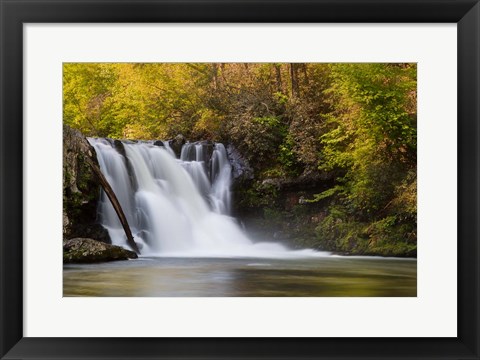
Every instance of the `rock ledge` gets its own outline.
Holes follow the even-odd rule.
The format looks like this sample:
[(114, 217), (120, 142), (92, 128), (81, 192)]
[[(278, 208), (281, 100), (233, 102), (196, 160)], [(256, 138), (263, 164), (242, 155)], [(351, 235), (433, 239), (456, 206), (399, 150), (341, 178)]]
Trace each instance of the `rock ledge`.
[(63, 263), (92, 263), (109, 261), (134, 259), (138, 257), (135, 252), (125, 249), (119, 246), (111, 245), (102, 242), (87, 238), (75, 238), (63, 241)]

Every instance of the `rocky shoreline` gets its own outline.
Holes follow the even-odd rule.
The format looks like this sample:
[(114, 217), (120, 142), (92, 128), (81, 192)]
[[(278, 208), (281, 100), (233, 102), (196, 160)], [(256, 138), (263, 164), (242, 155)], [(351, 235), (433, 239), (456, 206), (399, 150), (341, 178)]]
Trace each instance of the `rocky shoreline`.
[(118, 246), (108, 244), (88, 238), (75, 238), (68, 240), (63, 241), (63, 263), (93, 263), (109, 261), (134, 259), (138, 258), (136, 253)]
[(107, 261), (122, 260), (137, 258), (136, 253), (118, 246), (111, 245), (111, 240), (107, 230), (97, 222), (97, 208), (100, 195), (101, 185), (98, 178), (92, 169), (92, 164), (99, 166), (95, 151), (84, 136), (78, 131), (64, 125), (63, 130), (63, 263), (90, 263)]

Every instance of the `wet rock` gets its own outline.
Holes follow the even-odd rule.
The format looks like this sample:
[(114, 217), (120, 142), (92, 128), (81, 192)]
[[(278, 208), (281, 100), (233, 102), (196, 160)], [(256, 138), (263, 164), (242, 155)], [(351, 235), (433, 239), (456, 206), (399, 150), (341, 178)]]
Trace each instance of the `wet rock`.
[(254, 177), (254, 172), (252, 168), (248, 162), (232, 144), (228, 144), (226, 148), (227, 156), (232, 166), (232, 174), (234, 181), (243, 181), (252, 180)]
[(126, 164), (128, 174), (133, 188), (136, 189), (138, 188), (138, 185), (136, 177), (135, 178), (133, 167), (130, 160), (127, 156), (124, 143), (125, 144), (132, 144), (137, 143), (136, 141), (128, 140), (122, 140), (124, 141), (117, 140), (113, 140), (113, 145), (117, 152), (122, 155)]
[(63, 263), (92, 263), (110, 261), (134, 259), (138, 257), (136, 253), (118, 246), (106, 244), (89, 238), (74, 238), (69, 240), (65, 240), (63, 244)]
[(276, 240), (289, 240), (291, 238), (291, 234), (287, 233), (289, 232), (281, 231), (275, 231), (273, 234), (273, 238)]
[(267, 178), (261, 182), (260, 188), (266, 189), (273, 188), (280, 189), (282, 184), (282, 180), (281, 179), (273, 178)]
[(170, 146), (178, 158), (179, 158), (181, 154), (182, 146), (186, 143), (186, 139), (185, 138), (182, 134), (178, 134), (174, 139), (169, 141)]
[(65, 125), (63, 127), (63, 238), (68, 239), (76, 237), (89, 237), (106, 242), (110, 242), (108, 232), (100, 225), (96, 223), (97, 207), (100, 191), (100, 184), (97, 178), (87, 160), (93, 161), (96, 165), (98, 163), (94, 149), (80, 132)]
[(215, 144), (211, 141), (208, 140), (206, 141), (201, 142), (201, 143), (204, 148), (204, 150), (206, 158), (206, 162), (208, 163), (212, 157), (213, 152), (215, 147)]
[(107, 244), (111, 244), (111, 240), (109, 235), (108, 230), (98, 223), (88, 224), (83, 224), (73, 224), (71, 233), (74, 234), (72, 237), (90, 238)]
[(157, 140), (152, 143), (156, 146), (164, 147), (165, 146), (163, 142), (164, 141), (158, 140)]
[(113, 145), (117, 151), (118, 152), (123, 156), (126, 158), (126, 153), (124, 145), (121, 140), (114, 140), (113, 143)]

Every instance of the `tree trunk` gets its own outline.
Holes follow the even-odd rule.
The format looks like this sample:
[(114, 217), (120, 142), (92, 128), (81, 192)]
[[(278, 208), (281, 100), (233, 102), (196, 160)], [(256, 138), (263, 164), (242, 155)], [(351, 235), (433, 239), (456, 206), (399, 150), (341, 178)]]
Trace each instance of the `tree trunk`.
[(276, 79), (277, 92), (283, 92), (282, 79), (281, 73), (281, 69), (280, 64), (274, 64)]
[(120, 221), (125, 232), (127, 238), (127, 242), (134, 251), (138, 254), (140, 254), (139, 248), (135, 242), (129, 226), (126, 217), (116, 196), (113, 190), (105, 177), (98, 166), (87, 156), (85, 158), (95, 174), (98, 178), (101, 185), (111, 202), (114, 209)]
[(218, 64), (214, 63), (212, 63), (212, 74), (214, 86), (215, 91), (216, 89), (217, 91), (219, 87), (218, 70)]
[(309, 85), (309, 80), (308, 75), (307, 64), (305, 63), (302, 64), (302, 69), (304, 76), (304, 84), (307, 88)]
[(299, 94), (298, 73), (298, 68), (296, 63), (291, 63), (290, 65), (291, 85), (291, 91), (292, 97), (297, 97)]

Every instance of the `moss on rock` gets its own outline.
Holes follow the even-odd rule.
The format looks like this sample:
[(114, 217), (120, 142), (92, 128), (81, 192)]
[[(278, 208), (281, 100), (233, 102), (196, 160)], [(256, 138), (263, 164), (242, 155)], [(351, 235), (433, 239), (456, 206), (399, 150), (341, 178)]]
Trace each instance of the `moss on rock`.
[(87, 156), (93, 162), (98, 164), (95, 151), (82, 134), (78, 131), (64, 125), (63, 130), (63, 239), (69, 239), (77, 237), (90, 238), (108, 243), (110, 243), (110, 239), (107, 231), (98, 223), (96, 218), (97, 212), (97, 206), (100, 193), (100, 185), (87, 160)]
[(63, 244), (63, 263), (90, 263), (134, 259), (138, 257), (136, 253), (118, 246), (103, 243), (92, 239), (84, 238), (74, 238), (69, 240), (65, 240)]

